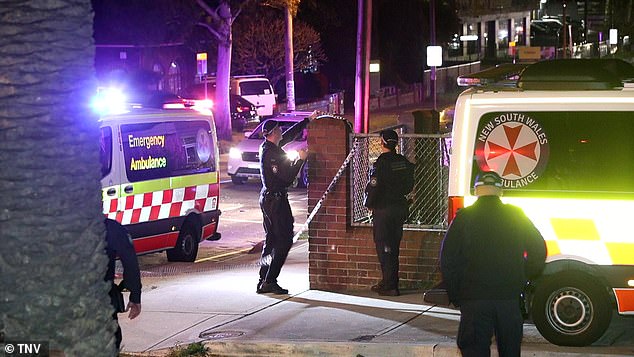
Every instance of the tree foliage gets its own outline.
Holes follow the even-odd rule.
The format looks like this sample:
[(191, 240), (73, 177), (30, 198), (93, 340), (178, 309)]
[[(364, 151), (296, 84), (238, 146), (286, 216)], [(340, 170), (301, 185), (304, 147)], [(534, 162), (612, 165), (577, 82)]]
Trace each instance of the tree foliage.
[[(260, 9), (257, 14), (235, 24), (234, 51), (234, 56), (232, 64), (232, 72), (238, 74), (263, 74), (275, 85), (285, 77), (285, 50), (284, 41), (286, 32), (283, 14), (279, 11), (272, 11), (264, 9)], [(294, 59), (294, 66), (298, 70), (314, 65), (322, 65), (327, 59), (322, 47), (320, 35), (309, 25), (301, 21), (294, 21), (293, 35)]]

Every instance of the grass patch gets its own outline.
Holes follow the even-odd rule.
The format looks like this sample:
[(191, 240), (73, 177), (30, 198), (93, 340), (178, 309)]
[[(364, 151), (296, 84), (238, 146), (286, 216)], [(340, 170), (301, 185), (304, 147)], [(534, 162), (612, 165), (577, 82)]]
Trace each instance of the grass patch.
[(168, 353), (165, 357), (212, 357), (211, 353), (207, 347), (201, 342), (197, 342), (186, 346), (177, 346), (170, 348)]

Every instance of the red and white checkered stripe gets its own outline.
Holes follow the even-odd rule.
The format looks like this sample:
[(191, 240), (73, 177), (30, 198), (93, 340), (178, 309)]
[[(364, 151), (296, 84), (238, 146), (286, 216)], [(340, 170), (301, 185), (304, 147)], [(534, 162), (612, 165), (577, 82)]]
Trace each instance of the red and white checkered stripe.
[(190, 210), (194, 209), (199, 212), (211, 211), (216, 209), (218, 199), (217, 184), (200, 185), (138, 194), (120, 198), (109, 199), (105, 198), (103, 202), (103, 212), (109, 218), (114, 219), (125, 225), (128, 224), (139, 223), (172, 217), (177, 217), (186, 215)]

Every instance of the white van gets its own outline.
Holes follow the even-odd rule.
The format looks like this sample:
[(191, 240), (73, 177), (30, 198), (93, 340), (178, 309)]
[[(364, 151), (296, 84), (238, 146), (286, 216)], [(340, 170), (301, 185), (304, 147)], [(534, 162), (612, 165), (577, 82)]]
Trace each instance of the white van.
[(548, 253), (546, 268), (541, 277), (532, 283), (526, 297), (530, 314), (539, 332), (553, 344), (575, 346), (589, 345), (601, 337), (609, 325), (614, 310), (621, 315), (634, 315), (634, 197), (634, 87), (628, 81), (634, 78), (634, 67), (621, 60), (554, 60), (516, 67), (500, 68), (458, 78), (459, 82), (475, 85), (461, 94), (457, 100), (453, 124), (449, 187), (450, 220), (459, 208), (472, 204), (476, 199), (472, 190), (475, 176), (482, 170), (495, 170), (504, 180), (503, 202), (521, 207), (546, 239)]
[(196, 258), (199, 243), (205, 239), (214, 240), (221, 239), (217, 231), (220, 212), (218, 207), (219, 193), (219, 158), (215, 127), (212, 117), (187, 109), (160, 110), (156, 109), (134, 109), (125, 113), (104, 115), (101, 119), (101, 153), (103, 212), (108, 218), (115, 219), (126, 227), (132, 238), (137, 254), (166, 251), (168, 260), (193, 262)]
[(262, 117), (269, 117), (275, 114), (277, 109), (276, 98), (273, 88), (269, 80), (262, 76), (235, 76), (231, 78), (230, 85), (230, 93), (238, 95), (244, 98), (255, 105), (258, 115)]

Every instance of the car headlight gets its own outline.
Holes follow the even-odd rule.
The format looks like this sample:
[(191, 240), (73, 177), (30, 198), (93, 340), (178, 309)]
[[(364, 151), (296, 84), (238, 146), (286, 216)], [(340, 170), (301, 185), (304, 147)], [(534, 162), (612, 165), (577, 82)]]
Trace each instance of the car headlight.
[(229, 157), (235, 159), (240, 159), (242, 154), (241, 150), (240, 150), (237, 148), (234, 147), (230, 149), (229, 153)]
[(299, 154), (297, 150), (290, 150), (285, 152), (288, 158), (292, 161), (297, 160), (295, 159), (299, 158)]

